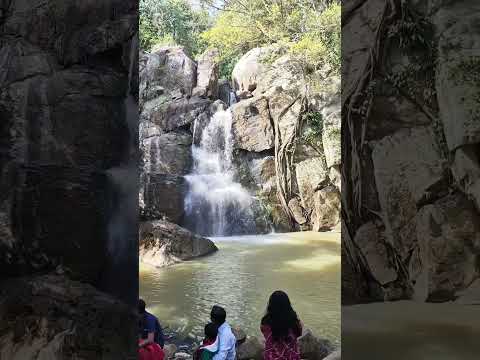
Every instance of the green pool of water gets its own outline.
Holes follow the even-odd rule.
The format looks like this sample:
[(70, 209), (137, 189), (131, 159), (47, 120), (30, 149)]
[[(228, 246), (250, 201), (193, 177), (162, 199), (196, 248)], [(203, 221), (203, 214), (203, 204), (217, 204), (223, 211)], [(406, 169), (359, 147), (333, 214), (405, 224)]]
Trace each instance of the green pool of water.
[(303, 323), (318, 336), (326, 338), (338, 345), (340, 341), (340, 233), (324, 233), (304, 232), (298, 233), (220, 238), (213, 239), (219, 248), (218, 252), (211, 256), (166, 268), (158, 269), (142, 266), (140, 274), (140, 295), (146, 300), (148, 309), (158, 316), (163, 324), (178, 332), (197, 338), (203, 334), (203, 326), (209, 319), (209, 313), (212, 305), (219, 304), (226, 308), (228, 322), (245, 330), (247, 334), (260, 335), (259, 326), (261, 318), (264, 314), (268, 298), (272, 291), (279, 289), (286, 291), (289, 295), (293, 305)]

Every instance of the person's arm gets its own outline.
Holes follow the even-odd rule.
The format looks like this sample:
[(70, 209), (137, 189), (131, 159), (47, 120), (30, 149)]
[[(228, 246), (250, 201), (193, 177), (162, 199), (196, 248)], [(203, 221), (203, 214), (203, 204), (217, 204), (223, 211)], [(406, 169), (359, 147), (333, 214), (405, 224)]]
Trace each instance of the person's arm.
[(219, 339), (219, 348), (217, 353), (213, 356), (212, 360), (226, 360), (229, 350), (228, 338), (224, 334), (220, 334), (218, 335)]
[(139, 345), (141, 347), (147, 346), (148, 345), (154, 343), (154, 332), (149, 332), (147, 338), (145, 339), (141, 339)]
[(145, 329), (147, 332), (147, 338), (140, 341), (140, 347), (143, 347), (147, 345), (151, 344), (155, 342), (155, 335), (156, 327), (155, 320), (148, 316), (146, 318)]

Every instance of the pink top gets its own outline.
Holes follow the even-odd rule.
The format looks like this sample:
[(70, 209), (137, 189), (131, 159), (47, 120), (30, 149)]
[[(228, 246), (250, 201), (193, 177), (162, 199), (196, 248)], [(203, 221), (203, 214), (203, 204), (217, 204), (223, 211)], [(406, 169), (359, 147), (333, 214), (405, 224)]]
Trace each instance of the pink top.
[(265, 338), (264, 360), (300, 360), (300, 352), (298, 346), (297, 337), (301, 334), (295, 334), (293, 330), (294, 329), (290, 330), (289, 336), (285, 339), (281, 341), (275, 341), (272, 336), (272, 332), (270, 326), (266, 325), (261, 325), (261, 330)]

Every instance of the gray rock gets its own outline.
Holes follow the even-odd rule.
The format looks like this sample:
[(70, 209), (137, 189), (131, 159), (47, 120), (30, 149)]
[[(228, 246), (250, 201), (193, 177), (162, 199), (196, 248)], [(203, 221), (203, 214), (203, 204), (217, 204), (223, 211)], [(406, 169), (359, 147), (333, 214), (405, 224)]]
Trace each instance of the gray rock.
[(341, 350), (336, 350), (324, 358), (323, 360), (341, 360)]
[(197, 82), (196, 87), (193, 91), (194, 95), (205, 96), (214, 99), (218, 98), (218, 82), (219, 72), (218, 61), (217, 59), (219, 54), (217, 49), (210, 49), (201, 55), (198, 60), (197, 73)]
[(457, 292), (456, 294), (457, 298), (455, 302), (462, 305), (480, 305), (480, 279), (477, 279), (465, 289)]
[(156, 174), (184, 175), (188, 173), (192, 164), (192, 156), (191, 152), (192, 136), (188, 133), (184, 131), (173, 131), (164, 134), (143, 139), (144, 155), (144, 166), (146, 172)]
[(232, 115), (232, 132), (236, 148), (242, 149), (250, 151), (259, 152), (270, 149), (274, 147), (274, 135), (269, 113), (268, 104), (267, 99), (263, 98), (254, 98), (242, 101), (236, 104), (231, 107)]
[(176, 223), (180, 223), (184, 214), (184, 199), (187, 188), (186, 180), (181, 176), (161, 174), (146, 174), (143, 184), (144, 207), (145, 218), (150, 219), (159, 219), (165, 216), (171, 221)]
[(264, 344), (256, 337), (248, 337), (244, 343), (239, 346), (236, 350), (236, 359), (241, 360), (262, 360), (263, 356)]
[(433, 204), (424, 206), (419, 212), (415, 219), (418, 256), (411, 259), (417, 261), (417, 271), (410, 276), (415, 280), (414, 293), (415, 299), (422, 301), (452, 300), (456, 292), (464, 290), (480, 275), (477, 264), (477, 258), (480, 254), (480, 217), (473, 204), (461, 194), (453, 194), (439, 200)]
[(134, 311), (126, 305), (99, 291), (87, 284), (71, 280), (65, 276), (51, 275), (18, 277), (0, 282), (0, 320), (3, 326), (0, 330), (0, 355), (2, 359), (20, 360), (25, 359), (48, 359), (101, 358), (109, 360), (135, 358), (137, 354), (137, 345), (132, 340), (137, 338), (135, 325), (138, 320)]
[(232, 90), (231, 86), (228, 80), (224, 79), (225, 80), (219, 80), (218, 85), (218, 98), (223, 102), (226, 104), (230, 104), (231, 100)]
[(304, 211), (300, 204), (300, 202), (298, 198), (292, 198), (288, 203), (288, 205), (293, 215), (296, 222), (301, 225), (306, 224), (307, 220), (304, 215)]
[(265, 65), (261, 61), (262, 56), (266, 54), (267, 50), (263, 48), (254, 48), (246, 53), (236, 64), (233, 70), (232, 75), (232, 79), (235, 90), (245, 91), (251, 91), (255, 90), (257, 83), (257, 79), (262, 71), (264, 71)]
[(140, 123), (151, 122), (160, 129), (160, 132), (168, 132), (191, 124), (203, 113), (208, 110), (209, 106), (211, 105), (211, 101), (208, 99), (197, 97), (185, 98), (187, 97), (181, 97), (167, 101), (163, 97), (159, 97), (144, 104), (143, 110), (140, 116)]
[(154, 221), (141, 222), (139, 232), (139, 258), (141, 262), (154, 266), (161, 267), (207, 255), (217, 251), (217, 248), (211, 240), (194, 234), (183, 228), (167, 221), (159, 220)]
[(245, 341), (247, 337), (246, 333), (241, 329), (233, 326), (232, 331), (236, 339), (237, 346), (245, 342)]
[(165, 354), (165, 358), (168, 359), (173, 359), (177, 350), (177, 346), (174, 344), (165, 344), (163, 349)]
[(327, 176), (327, 172), (320, 157), (314, 157), (295, 164), (296, 173), (296, 177), (303, 208), (308, 209), (314, 209), (314, 194), (320, 184), (326, 180)]
[(326, 231), (331, 230), (340, 224), (340, 217), (341, 199), (339, 191), (334, 186), (330, 185), (317, 191), (313, 194), (314, 204), (313, 211), (311, 216), (313, 229), (315, 231)]
[(477, 152), (478, 145), (473, 146), (463, 146), (456, 149), (452, 166), (452, 172), (457, 182), (462, 188), (464, 193), (468, 195), (474, 201), (477, 208), (480, 212), (480, 158)]
[(306, 329), (302, 335), (302, 336), (298, 338), (298, 341), (300, 353), (302, 359), (315, 360), (320, 360), (325, 358), (328, 354), (332, 352), (333, 346), (328, 340), (322, 339), (315, 337), (309, 329)]
[(372, 155), (377, 190), (380, 203), (387, 229), (395, 231), (406, 225), (417, 213), (417, 204), (433, 186), (442, 180), (446, 163), (433, 130), (429, 127), (420, 127), (409, 129), (405, 129), (383, 139), (372, 143), (373, 150)]
[(188, 57), (181, 47), (164, 47), (151, 54), (146, 54), (140, 61), (140, 67), (139, 71), (140, 77), (140, 103), (142, 107), (144, 103), (156, 98), (160, 95), (164, 95), (164, 100), (169, 101), (176, 97), (188, 96), (192, 94), (192, 91), (196, 84), (197, 71), (197, 67), (194, 61)]
[(370, 222), (361, 226), (356, 232), (354, 240), (361, 250), (364, 255), (372, 274), (379, 283), (383, 285), (393, 281), (397, 278), (397, 272), (394, 265), (388, 260), (390, 259), (385, 242), (386, 240), (384, 235), (377, 224)]

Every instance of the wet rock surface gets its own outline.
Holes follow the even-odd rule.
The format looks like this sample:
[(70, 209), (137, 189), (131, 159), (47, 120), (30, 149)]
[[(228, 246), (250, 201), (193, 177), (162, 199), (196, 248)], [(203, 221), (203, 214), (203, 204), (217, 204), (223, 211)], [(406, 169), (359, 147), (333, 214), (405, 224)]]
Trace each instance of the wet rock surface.
[(211, 240), (197, 235), (175, 224), (161, 220), (141, 222), (139, 232), (139, 243), (140, 247), (139, 254), (139, 258), (141, 262), (157, 267), (161, 267), (207, 255), (217, 251), (217, 248)]

